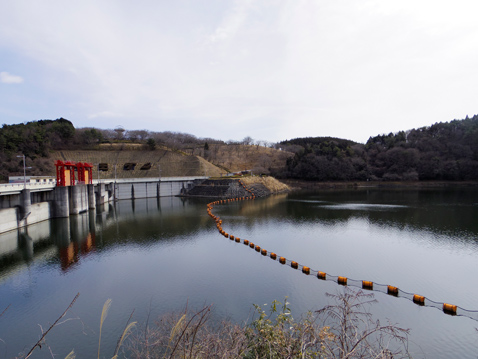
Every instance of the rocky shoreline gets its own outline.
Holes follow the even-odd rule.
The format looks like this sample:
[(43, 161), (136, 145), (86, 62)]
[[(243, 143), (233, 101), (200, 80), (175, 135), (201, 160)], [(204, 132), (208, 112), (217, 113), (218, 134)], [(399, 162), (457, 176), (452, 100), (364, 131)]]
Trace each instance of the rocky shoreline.
[(219, 178), (207, 179), (198, 183), (193, 187), (184, 191), (180, 196), (189, 197), (203, 197), (225, 199), (243, 197), (248, 197), (251, 195), (242, 186), (239, 182), (240, 181), (250, 190), (254, 193), (256, 197), (266, 197), (272, 194), (288, 192), (291, 188), (283, 183), (272, 177), (261, 177), (249, 176), (251, 177), (229, 178)]

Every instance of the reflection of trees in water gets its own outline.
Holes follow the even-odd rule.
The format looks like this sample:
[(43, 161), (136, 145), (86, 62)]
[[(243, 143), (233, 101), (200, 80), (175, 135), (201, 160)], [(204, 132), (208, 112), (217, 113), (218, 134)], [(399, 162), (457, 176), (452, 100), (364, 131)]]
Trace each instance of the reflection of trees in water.
[[(287, 195), (278, 195), (252, 201), (233, 202), (216, 208), (217, 213), (231, 225), (237, 223), (250, 229), (272, 221), (298, 226), (308, 224), (332, 227), (340, 226), (352, 220), (359, 219), (383, 229), (390, 228), (402, 231), (415, 231), (432, 234), (428, 240), (478, 242), (478, 207), (475, 203), (478, 191), (471, 189), (441, 190), (390, 190), (364, 189), (360, 190), (343, 190), (312, 192), (294, 192)], [(182, 199), (173, 197), (118, 201), (98, 211), (92, 211), (67, 218), (57, 218), (41, 224), (42, 230), (37, 230), (35, 225), (0, 238), (4, 244), (0, 251), (0, 275), (5, 276), (11, 271), (39, 258), (46, 259), (48, 263), (67, 269), (94, 251), (103, 251), (118, 245), (133, 244), (145, 245), (175, 240), (192, 240), (198, 231), (211, 228), (213, 224), (205, 211), (207, 199)]]
[(285, 197), (264, 199), (236, 204), (227, 213), (233, 217), (235, 207), (238, 214), (249, 216), (242, 219), (246, 226), (251, 226), (255, 223), (264, 223), (272, 219), (293, 225), (308, 224), (312, 223), (328, 227), (340, 225), (355, 219), (360, 219), (381, 228), (390, 227), (400, 230), (407, 230), (424, 231), (436, 235), (476, 241), (478, 230), (478, 206), (474, 204), (478, 194), (476, 189), (433, 190), (429, 189), (414, 190), (362, 189), (358, 190), (342, 190), (305, 192), (293, 192)]

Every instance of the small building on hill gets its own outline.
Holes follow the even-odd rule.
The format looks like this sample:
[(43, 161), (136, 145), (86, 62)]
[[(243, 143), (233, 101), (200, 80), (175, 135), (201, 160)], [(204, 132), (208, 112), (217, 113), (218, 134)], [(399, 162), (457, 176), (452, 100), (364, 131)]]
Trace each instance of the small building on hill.
[(40, 184), (52, 184), (56, 183), (56, 179), (55, 176), (9, 176), (9, 183), (23, 183), (25, 178), (26, 183), (30, 183), (31, 184), (35, 183)]

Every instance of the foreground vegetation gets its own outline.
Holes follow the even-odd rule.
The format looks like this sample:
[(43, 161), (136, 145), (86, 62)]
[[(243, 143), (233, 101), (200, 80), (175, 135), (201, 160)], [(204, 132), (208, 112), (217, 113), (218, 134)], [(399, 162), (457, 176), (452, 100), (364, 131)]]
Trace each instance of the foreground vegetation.
[(191, 314), (187, 308), (183, 313), (166, 315), (152, 327), (146, 324), (142, 330), (138, 329), (130, 339), (127, 350), (132, 358), (239, 358), (247, 359), (272, 358), (280, 359), (285, 358), (409, 358), (407, 347), (407, 339), (408, 331), (391, 324), (382, 325), (377, 321), (373, 321), (370, 314), (367, 310), (367, 306), (373, 303), (372, 296), (361, 291), (356, 292), (346, 289), (342, 294), (331, 295), (336, 303), (315, 312), (309, 312), (300, 320), (294, 321), (287, 300), (283, 303), (274, 301), (267, 312), (262, 306), (255, 305), (255, 316), (250, 324), (241, 326), (226, 320), (214, 325), (209, 325), (211, 306), (209, 306)]
[[(293, 319), (287, 298), (283, 303), (273, 301), (271, 307), (254, 305), (255, 311), (251, 321), (242, 325), (236, 324), (229, 320), (212, 320), (212, 306), (206, 306), (199, 310), (191, 310), (187, 305), (183, 312), (166, 314), (153, 323), (148, 320), (142, 325), (132, 322), (133, 310), (118, 340), (114, 353), (109, 353), (106, 357), (147, 358), (151, 359), (168, 358), (236, 358), (249, 359), (316, 358), (320, 359), (371, 358), (410, 358), (408, 351), (408, 330), (400, 328), (393, 324), (381, 325), (379, 321), (374, 321), (368, 309), (375, 301), (372, 294), (367, 294), (360, 290), (353, 290), (345, 287), (343, 293), (329, 295), (335, 303), (317, 311), (308, 313), (299, 320)], [(75, 302), (79, 295), (78, 293), (68, 307), (46, 331), (42, 331), (42, 336), (30, 350), (17, 358), (29, 358), (36, 351), (43, 349), (53, 353), (47, 338), (48, 333), (64, 322), (64, 318)], [(108, 299), (104, 304), (100, 320), (98, 347), (98, 358), (106, 356), (101, 351), (102, 328), (112, 301)], [(77, 356), (73, 349), (66, 358), (73, 359)]]

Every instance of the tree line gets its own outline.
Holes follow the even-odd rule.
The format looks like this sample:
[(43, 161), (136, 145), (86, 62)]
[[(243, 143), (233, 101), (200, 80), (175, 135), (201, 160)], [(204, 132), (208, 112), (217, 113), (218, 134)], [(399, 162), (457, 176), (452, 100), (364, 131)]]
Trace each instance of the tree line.
[(463, 120), (455, 120), (415, 129), (380, 135), (369, 138), (366, 144), (356, 143), (352, 141), (329, 137), (299, 138), (280, 142), (280, 146), (295, 153), (294, 157), (290, 158), (284, 168), (274, 173), (277, 177), (313, 180), (347, 181), (353, 180), (404, 181), (431, 180), (478, 180), (478, 114), (471, 118), (467, 117)]
[(7, 181), (9, 176), (23, 174), (23, 159), (17, 156), (25, 155), (30, 175), (50, 175), (54, 173), (54, 163), (49, 157), (51, 151), (83, 149), (99, 149), (101, 144), (114, 143), (130, 143), (143, 144), (145, 149), (154, 149), (160, 146), (194, 155), (199, 155), (211, 160), (218, 146), (264, 146), (294, 153), (282, 166), (275, 163), (266, 169), (268, 161), (258, 164), (264, 173), (269, 173), (280, 178), (291, 178), (318, 181), (368, 181), (465, 180), (478, 180), (478, 116), (442, 123), (411, 130), (373, 136), (364, 144), (344, 139), (329, 137), (306, 137), (283, 141), (275, 144), (265, 141), (255, 141), (249, 136), (238, 142), (196, 137), (191, 134), (167, 131), (159, 132), (140, 130), (76, 128), (68, 119), (42, 120), (12, 125), (4, 124), (0, 130), (0, 181)]
[(144, 149), (152, 150), (160, 146), (173, 150), (194, 154), (200, 149), (204, 152), (205, 144), (224, 144), (223, 141), (207, 138), (199, 138), (190, 134), (166, 131), (162, 132), (156, 132), (144, 130), (104, 129), (90, 128), (76, 128), (68, 119), (61, 118), (54, 120), (47, 119), (11, 125), (4, 124), (0, 129), (0, 182), (8, 181), (8, 176), (23, 175), (23, 158), (17, 157), (25, 154), (26, 166), (29, 167), (27, 175), (53, 175), (55, 171), (54, 163), (49, 156), (52, 151), (88, 149), (101, 149), (100, 145), (115, 143), (129, 143), (142, 144)]

